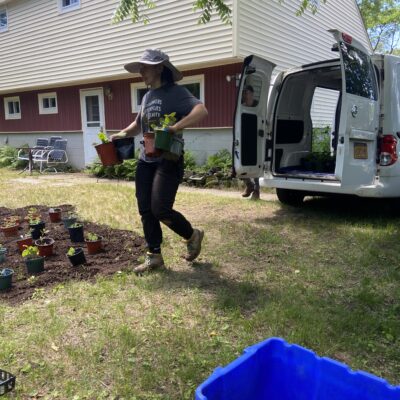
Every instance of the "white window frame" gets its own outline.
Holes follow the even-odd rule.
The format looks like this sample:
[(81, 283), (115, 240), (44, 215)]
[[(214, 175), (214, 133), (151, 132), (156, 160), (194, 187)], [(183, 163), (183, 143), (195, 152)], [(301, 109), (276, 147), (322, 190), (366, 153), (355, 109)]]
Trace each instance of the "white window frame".
[[(187, 76), (178, 82), (179, 85), (198, 83), (200, 84), (200, 100), (203, 104), (205, 103), (204, 76), (203, 74), (199, 75)], [(146, 85), (142, 82), (131, 83), (131, 113), (138, 113), (140, 109), (140, 105), (137, 104), (138, 100), (138, 89), (145, 89)]]
[(0, 7), (0, 13), (3, 12), (5, 12), (6, 16), (6, 25), (4, 26), (0, 26), (0, 32), (3, 32), (8, 31), (8, 15), (7, 8), (5, 7)]
[[(4, 103), (5, 115), (5, 119), (8, 120), (21, 119), (21, 104), (19, 96), (14, 96), (12, 97), (4, 97)], [(9, 113), (9, 109), (8, 104), (11, 102), (18, 102), (19, 104), (19, 113), (15, 113), (11, 114)]]
[(81, 0), (77, 0), (76, 4), (72, 4), (68, 6), (64, 6), (63, 3), (64, 0), (58, 0), (59, 12), (62, 13), (63, 13), (75, 10), (80, 8), (81, 6)]
[[(57, 114), (58, 112), (58, 108), (57, 93), (55, 92), (49, 92), (47, 93), (39, 93), (38, 96), (39, 114)], [(44, 108), (43, 104), (43, 100), (47, 98), (55, 98), (55, 107)]]

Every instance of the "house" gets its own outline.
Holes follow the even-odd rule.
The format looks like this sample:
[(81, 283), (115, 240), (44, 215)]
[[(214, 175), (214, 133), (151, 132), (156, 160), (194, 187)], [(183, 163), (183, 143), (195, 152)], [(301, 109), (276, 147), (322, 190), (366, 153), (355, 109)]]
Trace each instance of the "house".
[[(36, 138), (58, 134), (68, 139), (68, 153), (71, 164), (79, 168), (91, 162), (96, 155), (92, 145), (97, 139), (97, 134), (102, 126), (108, 133), (114, 133), (128, 125), (135, 117), (142, 97), (146, 89), (138, 76), (131, 75), (124, 70), (123, 65), (139, 58), (145, 48), (157, 47), (168, 53), (172, 62), (184, 72), (183, 84), (205, 102), (210, 114), (198, 127), (185, 131), (186, 148), (193, 152), (201, 163), (208, 155), (222, 148), (232, 148), (232, 122), (236, 99), (236, 78), (240, 75), (242, 58), (254, 53), (277, 64), (276, 73), (291, 66), (338, 57), (330, 51), (333, 39), (326, 29), (335, 28), (348, 32), (371, 49), (370, 43), (355, 0), (329, 0), (325, 5), (314, 0), (319, 9), (315, 16), (308, 12), (301, 17), (295, 16), (299, 2), (270, 0), (230, 0), (226, 2), (233, 10), (233, 25), (224, 25), (215, 15), (207, 25), (197, 24), (200, 12), (192, 12), (192, 0), (156, 0), (156, 8), (148, 11), (149, 24), (133, 24), (129, 19), (118, 24), (111, 24), (111, 18), (119, 0), (0, 0), (0, 144), (18, 145), (35, 143)], [(325, 123), (326, 117), (316, 118), (316, 125)]]

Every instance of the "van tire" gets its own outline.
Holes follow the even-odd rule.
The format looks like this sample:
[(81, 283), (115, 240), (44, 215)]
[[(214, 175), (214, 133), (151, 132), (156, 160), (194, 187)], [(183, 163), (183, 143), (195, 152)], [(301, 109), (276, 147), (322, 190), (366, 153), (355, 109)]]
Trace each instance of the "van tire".
[(303, 192), (294, 190), (277, 188), (276, 191), (277, 196), (280, 202), (284, 204), (297, 207), (302, 205), (305, 196)]

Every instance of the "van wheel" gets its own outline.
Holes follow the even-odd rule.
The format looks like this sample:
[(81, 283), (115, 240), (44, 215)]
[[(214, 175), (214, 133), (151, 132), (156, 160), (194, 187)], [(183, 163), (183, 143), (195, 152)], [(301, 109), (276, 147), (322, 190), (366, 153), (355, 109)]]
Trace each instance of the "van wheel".
[(277, 188), (276, 190), (277, 196), (280, 202), (287, 205), (294, 206), (300, 206), (303, 202), (305, 195), (300, 191), (293, 190), (287, 189), (281, 189)]

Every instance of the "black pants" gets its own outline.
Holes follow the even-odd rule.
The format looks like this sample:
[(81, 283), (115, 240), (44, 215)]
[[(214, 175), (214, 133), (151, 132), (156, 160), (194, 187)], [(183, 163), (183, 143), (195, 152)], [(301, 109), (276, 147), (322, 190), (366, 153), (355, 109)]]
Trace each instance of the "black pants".
[(158, 249), (162, 242), (162, 232), (160, 222), (166, 225), (176, 233), (185, 239), (189, 239), (193, 233), (193, 229), (191, 225), (183, 215), (173, 209), (175, 198), (178, 188), (183, 176), (183, 157), (177, 162), (175, 162), (163, 159), (160, 163), (155, 162), (151, 163), (139, 160), (136, 173), (136, 196), (141, 217), (145, 237), (149, 250)]

